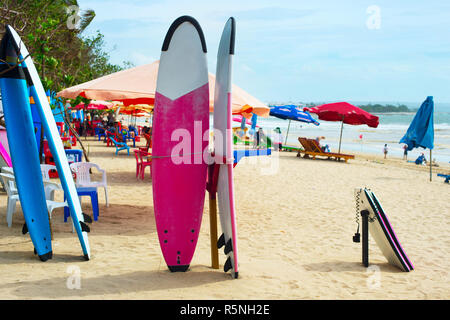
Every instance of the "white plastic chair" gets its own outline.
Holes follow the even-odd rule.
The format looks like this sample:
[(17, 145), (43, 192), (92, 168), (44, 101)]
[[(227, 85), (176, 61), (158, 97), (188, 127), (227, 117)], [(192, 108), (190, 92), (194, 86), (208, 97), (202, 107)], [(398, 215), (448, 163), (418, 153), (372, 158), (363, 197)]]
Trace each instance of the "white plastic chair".
[(41, 170), (42, 175), (44, 179), (51, 180), (49, 172), (52, 170), (57, 170), (56, 166), (54, 165), (44, 164), (40, 164)]
[(50, 176), (49, 172), (52, 170), (57, 170), (56, 165), (42, 164), (40, 166), (44, 184), (46, 199), (54, 201), (54, 192), (58, 190), (63, 190), (61, 184), (58, 183), (50, 180)]
[(61, 184), (55, 182), (50, 180), (50, 176), (49, 172), (52, 170), (57, 170), (56, 166), (47, 164), (40, 164), (41, 171), (43, 178), (45, 194), (47, 206), (48, 211), (50, 219), (52, 218), (52, 213), (55, 209), (63, 207), (68, 206), (67, 201), (61, 202), (54, 201), (54, 192), (58, 190), (63, 190)]
[[(45, 164), (41, 164), (41, 171), (43, 178), (44, 187), (45, 195), (46, 199), (51, 200), (55, 199), (54, 198), (54, 192), (58, 190), (63, 190), (61, 184), (54, 181), (51, 181), (50, 178), (49, 171), (54, 170), (56, 170), (56, 166), (52, 165)], [(2, 167), (2, 172), (5, 173), (9, 174), (14, 175), (14, 171), (12, 167)]]
[[(105, 199), (107, 208), (109, 206), (108, 201), (107, 188), (107, 184), (106, 171), (102, 169), (96, 164), (88, 162), (75, 162), (70, 165), (71, 170), (76, 174), (76, 187), (103, 187), (105, 192)], [(90, 170), (92, 168), (96, 168), (102, 175), (102, 181), (91, 181)]]
[[(14, 213), (16, 208), (16, 204), (19, 199), (18, 191), (15, 182), (15, 176), (11, 174), (5, 173), (0, 173), (6, 189), (8, 197), (7, 210), (7, 223), (10, 228), (12, 224), (12, 217)], [(58, 202), (53, 200), (54, 195), (54, 191), (62, 189), (60, 185), (52, 181), (48, 181), (44, 179), (44, 184), (47, 208), (50, 218), (54, 209), (66, 206), (68, 206), (67, 201), (63, 202)], [(8, 170), (13, 172), (12, 169)]]
[[(3, 167), (1, 167), (0, 173), (11, 173), (9, 169), (11, 167), (5, 166)], [(6, 192), (6, 188), (4, 182), (2, 178), (0, 178), (0, 182), (3, 190)]]
[(12, 223), (12, 217), (15, 211), (17, 201), (19, 201), (19, 197), (17, 189), (15, 183), (15, 178), (13, 175), (5, 173), (0, 173), (0, 175), (4, 183), (6, 191), (8, 196), (7, 205), (7, 213), (6, 218), (8, 226), (9, 227), (11, 227)]
[(47, 207), (50, 219), (52, 218), (52, 213), (54, 209), (68, 206), (67, 201), (63, 202), (58, 202), (51, 200), (47, 200), (46, 203), (47, 203)]
[(12, 167), (5, 167), (7, 166), (3, 167), (2, 168), (1, 172), (4, 173), (14, 175), (14, 172)]

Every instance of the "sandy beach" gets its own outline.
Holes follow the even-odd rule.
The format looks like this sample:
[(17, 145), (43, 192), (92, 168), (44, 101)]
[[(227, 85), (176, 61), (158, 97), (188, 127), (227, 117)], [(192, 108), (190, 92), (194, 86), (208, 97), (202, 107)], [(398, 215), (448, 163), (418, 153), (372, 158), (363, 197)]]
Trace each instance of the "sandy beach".
[[(159, 247), (154, 218), (151, 180), (147, 169), (145, 181), (135, 179), (135, 155), (123, 153), (114, 156), (115, 149), (91, 137), (84, 143), (89, 145), (90, 160), (107, 170), (110, 206), (106, 208), (103, 191), (99, 189), (100, 219), (92, 224), (89, 236), (92, 255), (91, 261), (84, 261), (77, 235), (72, 233), (70, 223), (64, 223), (62, 208), (53, 213), (53, 259), (43, 263), (33, 253), (33, 248), (29, 235), (22, 235), (23, 216), (19, 204), (10, 229), (6, 224), (6, 193), (0, 194), (0, 299), (362, 299), (450, 299), (450, 261), (446, 257), (450, 249), (449, 230), (449, 185), (436, 176), (436, 172), (450, 172), (450, 168), (444, 164), (434, 169), (433, 182), (429, 181), (428, 169), (396, 159), (384, 159), (368, 155), (359, 155), (348, 163), (298, 158), (295, 153), (285, 152), (267, 157), (243, 159), (235, 169), (235, 183), (240, 265), (239, 279), (234, 280), (222, 271), (225, 256), (220, 252), (220, 270), (210, 268), (209, 211), (206, 199), (200, 238), (189, 271), (185, 273), (172, 273), (168, 271)], [(414, 271), (407, 273), (389, 265), (374, 241), (370, 239), (370, 269), (361, 265), (361, 245), (351, 241), (356, 230), (354, 188), (370, 187), (380, 200), (399, 239), (415, 267)], [(88, 198), (83, 198), (83, 208), (86, 213), (93, 214)], [(73, 276), (79, 274), (79, 282), (74, 282)], [(62, 200), (62, 192), (55, 199)]]

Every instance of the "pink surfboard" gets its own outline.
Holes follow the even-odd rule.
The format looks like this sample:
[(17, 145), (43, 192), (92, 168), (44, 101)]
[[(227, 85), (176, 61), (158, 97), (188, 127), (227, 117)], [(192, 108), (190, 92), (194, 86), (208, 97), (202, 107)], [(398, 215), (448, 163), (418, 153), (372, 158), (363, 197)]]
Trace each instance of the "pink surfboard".
[(11, 158), (9, 152), (9, 148), (7, 139), (6, 134), (6, 130), (0, 130), (0, 154), (6, 164), (10, 167), (12, 167), (12, 163)]
[(174, 21), (168, 31), (163, 44), (158, 74), (153, 123), (152, 170), (153, 197), (156, 226), (162, 253), (170, 271), (185, 271), (189, 268), (196, 246), (200, 229), (205, 197), (207, 172), (207, 151), (209, 135), (209, 91), (205, 40), (201, 27), (193, 17), (183, 16)]
[(225, 25), (220, 42), (218, 51), (217, 60), (215, 92), (214, 107), (214, 133), (215, 139), (214, 144), (215, 162), (220, 164), (217, 188), (217, 193), (219, 212), (222, 234), (218, 241), (218, 248), (224, 247), (224, 252), (227, 257), (224, 267), (225, 272), (230, 271), (233, 278), (238, 278), (238, 258), (237, 235), (234, 195), (233, 168), (234, 159), (233, 154), (233, 141), (231, 124), (232, 118), (231, 102), (232, 98), (232, 83), (231, 79), (232, 71), (232, 58), (234, 54), (235, 38), (235, 22), (234, 18), (230, 18)]

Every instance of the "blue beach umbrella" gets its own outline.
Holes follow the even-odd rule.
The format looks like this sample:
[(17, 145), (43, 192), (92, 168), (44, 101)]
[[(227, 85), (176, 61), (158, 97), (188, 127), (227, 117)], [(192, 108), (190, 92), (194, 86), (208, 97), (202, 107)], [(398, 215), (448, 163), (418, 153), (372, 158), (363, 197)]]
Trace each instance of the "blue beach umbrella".
[(434, 104), (432, 96), (428, 96), (421, 106), (417, 112), (406, 133), (401, 139), (398, 143), (403, 143), (407, 145), (407, 150), (409, 151), (415, 148), (421, 147), (422, 148), (428, 148), (430, 151), (430, 182), (432, 178), (432, 165), (431, 167), (432, 159), (432, 150), (434, 147), (434, 122), (433, 118), (434, 110)]
[(308, 112), (302, 111), (300, 107), (293, 105), (285, 105), (283, 106), (270, 106), (270, 115), (282, 119), (289, 120), (289, 123), (286, 136), (285, 143), (286, 144), (289, 132), (290, 125), (292, 120), (307, 123), (311, 123), (317, 126), (321, 124), (313, 118)]

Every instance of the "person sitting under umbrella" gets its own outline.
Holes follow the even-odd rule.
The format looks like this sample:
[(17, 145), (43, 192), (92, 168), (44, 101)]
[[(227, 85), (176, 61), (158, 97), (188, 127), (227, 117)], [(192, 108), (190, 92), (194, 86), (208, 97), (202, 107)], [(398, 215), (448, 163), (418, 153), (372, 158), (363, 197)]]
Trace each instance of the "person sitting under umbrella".
[(320, 144), (320, 140), (322, 140), (326, 138), (323, 136), (318, 136), (320, 137), (316, 137), (316, 140), (318, 144), (319, 145), (323, 152), (330, 152), (330, 149), (328, 144), (324, 145), (322, 145)]
[(420, 153), (422, 154), (415, 160), (415, 164), (419, 165), (420, 164), (426, 164), (427, 161), (424, 155), (424, 153)]

